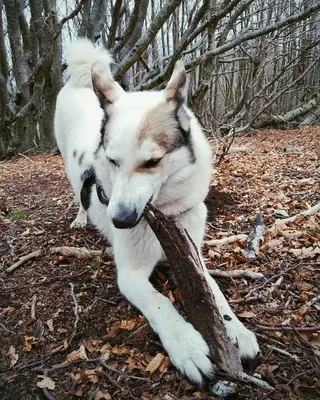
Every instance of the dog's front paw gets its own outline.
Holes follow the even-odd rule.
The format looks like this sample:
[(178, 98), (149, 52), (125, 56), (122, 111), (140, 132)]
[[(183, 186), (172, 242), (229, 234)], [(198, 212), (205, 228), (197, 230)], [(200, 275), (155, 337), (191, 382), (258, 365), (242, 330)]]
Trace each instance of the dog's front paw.
[(87, 217), (83, 215), (80, 215), (70, 224), (70, 228), (82, 228), (86, 227), (87, 223)]
[(170, 332), (168, 331), (161, 337), (163, 345), (169, 355), (171, 361), (180, 372), (188, 377), (193, 382), (201, 386), (203, 385), (203, 380), (204, 376), (210, 379), (214, 374), (213, 366), (209, 358), (210, 354), (210, 351), (208, 346), (198, 331), (196, 331), (192, 325), (188, 323), (183, 323)]
[(255, 334), (248, 329), (238, 320), (235, 322), (231, 321), (226, 323), (226, 327), (228, 335), (231, 341), (238, 349), (242, 360), (252, 360), (258, 357), (260, 353), (260, 351)]

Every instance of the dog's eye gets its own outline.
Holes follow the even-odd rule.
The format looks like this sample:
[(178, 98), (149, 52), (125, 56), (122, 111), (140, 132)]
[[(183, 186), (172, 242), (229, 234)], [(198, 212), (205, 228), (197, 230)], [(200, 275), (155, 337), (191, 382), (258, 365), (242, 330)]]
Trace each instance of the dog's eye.
[(117, 167), (119, 166), (118, 162), (113, 159), (109, 158), (108, 157), (108, 161), (113, 165)]
[(145, 168), (152, 168), (159, 164), (159, 163), (161, 160), (161, 158), (154, 158), (149, 160), (144, 163), (143, 163), (142, 167)]

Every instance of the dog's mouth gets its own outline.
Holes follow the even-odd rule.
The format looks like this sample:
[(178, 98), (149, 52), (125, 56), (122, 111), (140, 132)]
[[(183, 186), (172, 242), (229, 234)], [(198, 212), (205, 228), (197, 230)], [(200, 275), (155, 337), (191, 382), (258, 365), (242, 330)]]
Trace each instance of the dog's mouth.
[(127, 222), (122, 224), (117, 223), (116, 224), (114, 220), (113, 222), (114, 224), (117, 229), (131, 229), (137, 226), (143, 217), (143, 213), (145, 209), (146, 206), (151, 203), (153, 199), (153, 195), (152, 195), (146, 204), (143, 210), (139, 216), (134, 222), (130, 223)]

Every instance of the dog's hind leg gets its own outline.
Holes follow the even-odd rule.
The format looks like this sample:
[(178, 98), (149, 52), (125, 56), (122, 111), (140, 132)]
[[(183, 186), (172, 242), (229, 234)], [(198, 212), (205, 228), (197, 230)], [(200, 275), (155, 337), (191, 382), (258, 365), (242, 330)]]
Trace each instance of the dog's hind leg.
[(80, 204), (77, 216), (70, 226), (72, 228), (82, 228), (86, 226), (87, 224), (87, 212), (83, 207), (81, 201)]

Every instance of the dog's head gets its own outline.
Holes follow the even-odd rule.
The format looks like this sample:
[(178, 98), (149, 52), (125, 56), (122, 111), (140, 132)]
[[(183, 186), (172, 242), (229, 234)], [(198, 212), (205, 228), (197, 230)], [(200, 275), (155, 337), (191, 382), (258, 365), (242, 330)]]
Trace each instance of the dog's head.
[[(105, 113), (105, 117), (101, 134), (101, 143), (100, 154), (107, 159), (108, 166), (107, 170), (112, 184), (108, 212), (116, 228), (129, 228), (135, 226), (139, 221), (146, 204), (150, 201), (161, 206), (158, 202), (173, 201), (166, 195), (159, 196), (166, 183), (174, 185), (179, 182), (185, 182), (192, 170), (195, 158), (190, 131), (190, 113), (184, 105), (187, 93), (187, 82), (185, 70), (182, 61), (177, 61), (173, 73), (165, 89), (161, 91), (139, 92), (126, 92), (117, 84), (106, 70), (99, 64), (94, 64), (92, 68), (93, 88)], [(172, 186), (172, 192), (180, 190)], [(174, 175), (177, 179), (171, 179)]]

